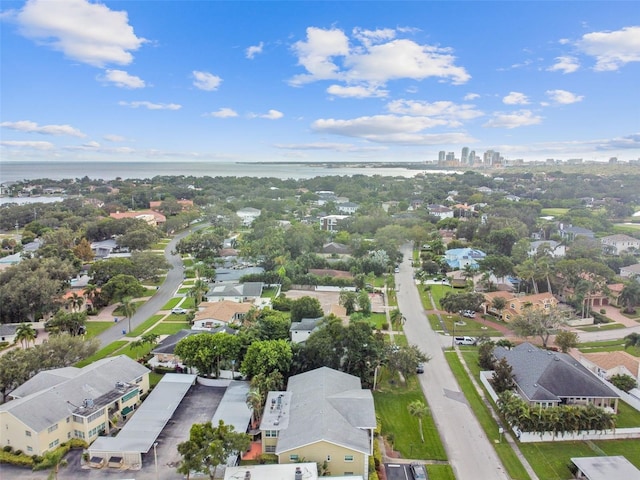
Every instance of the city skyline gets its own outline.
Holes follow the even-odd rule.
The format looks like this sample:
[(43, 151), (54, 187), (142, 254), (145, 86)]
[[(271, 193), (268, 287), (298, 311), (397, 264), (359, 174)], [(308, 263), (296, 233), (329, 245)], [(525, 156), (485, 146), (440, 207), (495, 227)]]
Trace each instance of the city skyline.
[(478, 158), (491, 149), (508, 160), (582, 159), (586, 161), (633, 160), (640, 158), (640, 88), (640, 26), (635, 2), (409, 2), (205, 1), (195, 2), (51, 0), (4, 1), (0, 7), (1, 74), (0, 153), (5, 161), (163, 161), (438, 162), (441, 150), (462, 160), (473, 151)]

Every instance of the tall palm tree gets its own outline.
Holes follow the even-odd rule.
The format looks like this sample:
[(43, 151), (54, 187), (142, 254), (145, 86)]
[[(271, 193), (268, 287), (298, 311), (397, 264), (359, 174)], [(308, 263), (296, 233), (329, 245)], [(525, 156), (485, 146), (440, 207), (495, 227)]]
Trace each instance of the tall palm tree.
[(492, 300), (491, 304), (492, 308), (498, 311), (499, 317), (502, 321), (502, 313), (505, 308), (507, 304), (507, 302), (505, 298), (501, 297), (496, 297)]
[(625, 345), (625, 349), (631, 347), (640, 347), (640, 333), (636, 333), (634, 332), (624, 337)]
[(124, 297), (121, 302), (121, 310), (128, 321), (128, 332), (131, 332), (131, 319), (135, 314), (139, 306), (133, 302), (131, 297)]
[(247, 404), (252, 411), (253, 422), (256, 426), (260, 421), (261, 417), (262, 409), (264, 405), (264, 396), (258, 388), (251, 388), (248, 393), (246, 400)]
[(199, 305), (202, 301), (203, 297), (207, 292), (209, 290), (209, 286), (207, 282), (201, 279), (197, 279), (192, 287), (187, 294), (194, 299), (195, 308), (197, 309)]
[(422, 418), (428, 414), (428, 406), (418, 399), (409, 403), (407, 407), (410, 415), (418, 419), (419, 429), (422, 443), (424, 443), (424, 438), (422, 424)]
[(85, 299), (83, 296), (79, 295), (75, 292), (73, 292), (71, 296), (67, 299), (66, 304), (68, 306), (72, 313), (74, 313), (80, 310), (85, 301)]
[(97, 285), (93, 284), (87, 284), (84, 289), (84, 295), (87, 299), (92, 305), (92, 308), (95, 308), (95, 301), (99, 292), (99, 288)]
[(538, 287), (536, 282), (536, 278), (538, 275), (538, 270), (533, 260), (531, 259), (527, 259), (522, 263), (516, 266), (514, 270), (519, 277), (531, 282), (534, 290), (535, 295), (539, 293)]
[(21, 323), (16, 329), (16, 342), (20, 342), (25, 350), (28, 347), (29, 343), (34, 342), (37, 335), (36, 331), (30, 323)]

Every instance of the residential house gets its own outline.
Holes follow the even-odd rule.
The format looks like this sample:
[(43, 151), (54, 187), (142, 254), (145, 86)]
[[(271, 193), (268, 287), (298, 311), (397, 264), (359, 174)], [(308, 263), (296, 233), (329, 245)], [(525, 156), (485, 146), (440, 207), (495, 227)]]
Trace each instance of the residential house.
[(13, 399), (0, 406), (0, 441), (3, 446), (10, 446), (15, 450), (21, 450), (28, 455), (41, 455), (74, 437), (91, 443), (102, 433), (108, 433), (111, 429), (111, 419), (115, 416), (125, 417), (141, 404), (141, 396), (149, 390), (149, 369), (126, 356), (121, 355), (102, 359), (82, 368), (68, 367), (41, 372), (10, 393)]
[(511, 367), (517, 392), (529, 405), (543, 408), (561, 405), (583, 405), (592, 404), (598, 407), (610, 409), (616, 412), (619, 398), (617, 394), (571, 356), (567, 354), (541, 349), (526, 341), (510, 350), (503, 347), (495, 347), (494, 356), (500, 361), (503, 357)]
[(341, 214), (353, 215), (358, 209), (359, 208), (359, 204), (352, 202), (346, 202), (342, 203), (339, 203), (337, 206), (338, 212)]
[(390, 208), (394, 208), (398, 207), (399, 203), (398, 201), (386, 201), (381, 204), (382, 209), (386, 212), (388, 213)]
[(465, 269), (465, 267), (469, 266), (474, 269), (478, 269), (479, 265), (478, 261), (483, 259), (487, 256), (485, 253), (477, 249), (467, 248), (458, 248), (445, 251), (444, 260), (449, 266), (452, 269)]
[(332, 191), (316, 191), (315, 193), (318, 198), (316, 202), (317, 206), (321, 206), (325, 205), (330, 202), (334, 202), (334, 203), (338, 200), (338, 196)]
[(325, 231), (334, 232), (339, 230), (339, 226), (341, 222), (350, 217), (349, 215), (328, 215), (320, 217), (320, 226), (321, 230)]
[(110, 217), (115, 219), (130, 218), (134, 218), (143, 220), (152, 226), (163, 226), (166, 222), (166, 216), (159, 212), (149, 209), (147, 210), (131, 211), (123, 212), (119, 212), (111, 213)]
[(0, 342), (6, 342), (12, 345), (16, 340), (16, 331), (19, 324), (0, 324)]
[(601, 378), (609, 379), (611, 376), (619, 374), (632, 376), (636, 381), (640, 381), (640, 360), (625, 351), (612, 351), (610, 352), (580, 353), (578, 358), (582, 364)]
[(635, 264), (623, 267), (620, 268), (620, 276), (624, 278), (637, 278), (640, 282), (640, 263)]
[(454, 218), (454, 210), (448, 207), (441, 205), (430, 204), (426, 207), (430, 215), (437, 217), (441, 219), (450, 218)]
[(250, 207), (246, 207), (236, 211), (236, 215), (241, 218), (243, 226), (250, 226), (261, 214), (261, 210), (254, 208)]
[(297, 463), (303, 460), (322, 464), (326, 461), (331, 475), (361, 475), (368, 479), (369, 469), (369, 458), (373, 453), (374, 431), (376, 427), (375, 407), (371, 390), (362, 389), (360, 378), (326, 367), (316, 369), (290, 377), (286, 391), (269, 392), (260, 425), (263, 453), (275, 454), (280, 464)]
[(616, 234), (603, 237), (600, 239), (603, 250), (606, 254), (619, 255), (625, 252), (630, 253), (635, 252), (640, 250), (640, 240), (625, 234)]
[(533, 257), (544, 252), (552, 257), (557, 258), (564, 257), (566, 253), (565, 245), (555, 241), (551, 240), (539, 240), (530, 242), (528, 253), (528, 257)]
[(351, 249), (346, 245), (340, 243), (334, 242), (330, 242), (323, 245), (321, 253), (325, 255), (329, 255), (344, 256), (351, 254)]
[(210, 290), (205, 295), (207, 302), (217, 302), (227, 300), (237, 302), (247, 302), (254, 303), (261, 297), (264, 283), (260, 282), (247, 282), (242, 284), (232, 283), (217, 283), (210, 286)]
[(593, 239), (595, 236), (594, 232), (588, 229), (580, 227), (575, 227), (571, 225), (566, 225), (560, 222), (559, 227), (559, 234), (563, 240), (574, 241), (578, 237), (583, 237)]
[[(531, 308), (539, 311), (550, 312), (552, 308), (557, 307), (559, 303), (557, 299), (551, 293), (547, 292), (529, 295), (519, 294), (507, 291), (497, 291), (484, 293), (485, 301), (481, 306), (486, 314), (491, 314), (498, 317), (507, 322), (513, 321), (517, 316), (522, 315), (526, 308)], [(493, 307), (493, 300), (497, 297), (505, 298), (506, 304), (505, 308), (500, 312)]]
[(209, 330), (216, 327), (227, 325), (231, 323), (241, 323), (245, 316), (251, 309), (256, 307), (250, 303), (240, 303), (235, 301), (225, 300), (214, 302), (204, 302), (200, 304), (198, 310), (195, 315), (192, 327), (193, 330)]
[(575, 466), (577, 470), (575, 474), (575, 478), (581, 480), (640, 480), (640, 470), (633, 465), (630, 461), (623, 456), (596, 456), (594, 457), (572, 457), (571, 461)]
[(324, 317), (319, 317), (317, 318), (303, 318), (298, 322), (292, 322), (290, 328), (290, 336), (292, 343), (301, 343), (306, 341), (310, 336), (313, 332), (317, 331)]

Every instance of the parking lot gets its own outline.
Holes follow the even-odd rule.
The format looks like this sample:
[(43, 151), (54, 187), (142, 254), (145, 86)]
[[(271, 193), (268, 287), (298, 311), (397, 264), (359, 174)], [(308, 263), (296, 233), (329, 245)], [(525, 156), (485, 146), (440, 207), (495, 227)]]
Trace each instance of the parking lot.
[(386, 475), (388, 480), (415, 480), (411, 472), (408, 464), (388, 463), (385, 466)]

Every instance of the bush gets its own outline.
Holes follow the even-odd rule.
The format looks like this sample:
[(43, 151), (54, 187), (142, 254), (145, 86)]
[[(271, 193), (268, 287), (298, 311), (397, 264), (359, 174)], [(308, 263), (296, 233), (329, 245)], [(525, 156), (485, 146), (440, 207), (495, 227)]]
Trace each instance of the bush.
[(389, 328), (389, 323), (386, 322), (381, 324), (381, 330), (388, 330)]
[(616, 374), (608, 379), (614, 386), (625, 392), (629, 392), (631, 389), (636, 388), (638, 384), (635, 378), (629, 375), (625, 374)]
[(15, 455), (7, 450), (5, 446), (0, 453), (0, 464), (9, 464), (19, 466), (27, 467), (32, 467), (34, 463), (33, 458), (23, 454), (19, 455)]
[(8, 445), (7, 445), (3, 447), (3, 451), (8, 453), (12, 452), (13, 448), (12, 446)]

